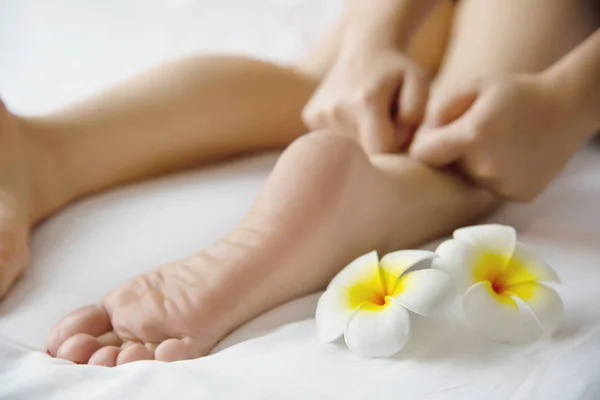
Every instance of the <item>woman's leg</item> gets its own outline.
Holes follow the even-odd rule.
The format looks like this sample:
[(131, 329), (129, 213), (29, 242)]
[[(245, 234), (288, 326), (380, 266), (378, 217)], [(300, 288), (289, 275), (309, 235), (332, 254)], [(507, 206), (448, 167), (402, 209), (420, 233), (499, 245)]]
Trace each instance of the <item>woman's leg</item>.
[(305, 131), (300, 118), (301, 109), (316, 85), (317, 80), (285, 68), (254, 60), (228, 57), (206, 57), (181, 60), (154, 69), (94, 97), (48, 117), (24, 119), (9, 114), (0, 102), (0, 298), (26, 265), (28, 256), (27, 244), (30, 227), (74, 199), (112, 186), (216, 160), (233, 155), (272, 148), (283, 148)]
[[(419, 244), (477, 216), (489, 207), (492, 200), (487, 195), (443, 174), (435, 173), (402, 157), (380, 157), (370, 163), (356, 144), (347, 139), (326, 134), (314, 134), (298, 140), (283, 156), (253, 210), (232, 234), (209, 249), (185, 260), (162, 267), (122, 286), (107, 296), (104, 305), (110, 314), (94, 307), (81, 309), (59, 323), (49, 341), (50, 353), (81, 362), (88, 362), (92, 353), (100, 349), (90, 362), (112, 365), (154, 356), (154, 349), (161, 342), (155, 356), (166, 361), (203, 355), (229, 331), (250, 318), (285, 301), (320, 288), (352, 257), (375, 248), (382, 251)], [(417, 61), (433, 74), (443, 53), (452, 8), (447, 1), (430, 18), (414, 39), (411, 52)], [(296, 67), (303, 76), (320, 76), (332, 60), (331, 52), (336, 50), (339, 31), (334, 32), (311, 57)], [(144, 341), (152, 351), (141, 345), (134, 345), (116, 358), (122, 341)], [(356, 218), (346, 222), (348, 214)], [(419, 50), (418, 43), (427, 51)]]
[(81, 309), (64, 318), (52, 332), (48, 346), (52, 355), (78, 362), (111, 366), (141, 359), (179, 360), (203, 356), (230, 331), (251, 318), (281, 303), (323, 288), (338, 270), (355, 257), (375, 249), (382, 253), (418, 245), (472, 221), (491, 208), (494, 201), (485, 191), (471, 187), (452, 175), (433, 171), (401, 155), (379, 156), (370, 160), (352, 139), (320, 132), (304, 136), (291, 145), (281, 157), (261, 194), (249, 214), (229, 236), (203, 252), (135, 278), (108, 294), (100, 307), (92, 306)]
[[(113, 291), (104, 300), (101, 308), (89, 307), (77, 311), (59, 323), (48, 342), (51, 353), (74, 361), (113, 365), (141, 359), (173, 360), (196, 357), (206, 353), (224, 335), (250, 318), (282, 302), (321, 288), (349, 260), (372, 249), (383, 252), (416, 245), (466, 223), (490, 209), (496, 202), (489, 195), (441, 172), (434, 172), (401, 156), (390, 156), (368, 160), (356, 144), (346, 139), (325, 134), (314, 134), (299, 139), (282, 157), (263, 192), (250, 214), (230, 236), (205, 252), (141, 276)], [(582, 3), (540, 0), (475, 1), (464, 0), (457, 15), (451, 48), (439, 78), (435, 96), (440, 99), (478, 78), (510, 72), (539, 71), (574, 45), (586, 34), (585, 15)], [(558, 33), (564, 34), (560, 43), (548, 40)], [(122, 341), (133, 344), (121, 349)]]
[(542, 71), (559, 59), (588, 36), (598, 25), (597, 11), (593, 1), (587, 0), (566, 1), (562, 0), (461, 0), (455, 9), (453, 27), (448, 48), (442, 65), (436, 80), (429, 107), (438, 107), (458, 93), (463, 91), (481, 79), (498, 77), (510, 73), (533, 73)]
[[(337, 53), (341, 28), (340, 24), (296, 69), (285, 68), (254, 60), (230, 57), (195, 57), (165, 64), (89, 99), (45, 118), (20, 119), (8, 113), (0, 101), (0, 298), (28, 263), (28, 232), (33, 225), (74, 199), (116, 185), (213, 161), (238, 154), (273, 148), (283, 148), (305, 131), (300, 118), (302, 108)], [(440, 23), (450, 18), (448, 4), (440, 8), (421, 31), (415, 43), (426, 43), (428, 51), (413, 54), (425, 67), (439, 64), (447, 23)]]
[[(443, 58), (452, 21), (453, 5), (451, 0), (442, 0), (425, 19), (412, 38), (407, 49), (407, 55), (419, 64), (425, 71), (434, 77)], [(297, 69), (306, 74), (319, 78), (325, 75), (337, 57), (342, 38), (343, 25), (340, 21), (306, 57), (298, 62)]]

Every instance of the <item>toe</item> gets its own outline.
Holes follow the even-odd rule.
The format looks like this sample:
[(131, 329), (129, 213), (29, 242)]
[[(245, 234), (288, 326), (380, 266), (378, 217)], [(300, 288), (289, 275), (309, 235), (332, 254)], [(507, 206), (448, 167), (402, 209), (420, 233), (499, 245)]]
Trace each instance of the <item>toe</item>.
[(106, 333), (99, 336), (98, 335), (98, 339), (103, 346), (114, 346), (118, 347), (122, 345), (122, 341), (115, 333), (111, 331)]
[(104, 366), (109, 367), (113, 367), (117, 365), (117, 358), (120, 352), (121, 352), (121, 348), (116, 346), (108, 346), (100, 349), (93, 354), (89, 359), (88, 364), (93, 365)]
[(96, 337), (86, 334), (81, 333), (70, 337), (60, 345), (56, 353), (57, 358), (65, 359), (79, 364), (83, 364), (87, 363), (91, 356), (103, 346)]
[(49, 337), (47, 346), (51, 355), (57, 355), (57, 351), (67, 339), (80, 333), (84, 333), (93, 336), (100, 336), (112, 329), (110, 320), (107, 313), (103, 309), (96, 306), (86, 306), (75, 311), (69, 314), (59, 321), (53, 329)]
[(139, 343), (133, 343), (135, 344), (128, 345), (125, 349), (121, 351), (117, 357), (116, 362), (117, 365), (120, 365), (136, 361), (145, 360), (154, 360), (154, 352), (152, 348)]
[(165, 341), (158, 346), (155, 352), (155, 359), (168, 362), (198, 358), (206, 354), (206, 350), (195, 340), (188, 338), (182, 340), (176, 339), (170, 339)]

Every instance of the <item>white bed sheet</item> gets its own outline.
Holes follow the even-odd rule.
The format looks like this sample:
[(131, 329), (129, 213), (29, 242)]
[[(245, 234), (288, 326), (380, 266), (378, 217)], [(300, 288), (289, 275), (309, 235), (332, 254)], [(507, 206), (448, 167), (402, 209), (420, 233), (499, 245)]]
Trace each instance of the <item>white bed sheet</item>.
[[(0, 399), (68, 399), (171, 398), (326, 399), (395, 398), (418, 399), (600, 399), (600, 201), (600, 146), (591, 145), (582, 151), (558, 181), (533, 205), (509, 205), (488, 220), (516, 226), (524, 239), (557, 269), (564, 283), (559, 288), (568, 310), (564, 327), (553, 340), (522, 346), (500, 345), (478, 338), (462, 325), (456, 304), (445, 318), (417, 319), (414, 339), (406, 350), (392, 359), (360, 360), (342, 346), (321, 344), (316, 340), (313, 314), (318, 294), (299, 299), (263, 315), (232, 334), (208, 358), (176, 363), (140, 362), (112, 369), (75, 365), (48, 357), (42, 352), (46, 333), (57, 319), (79, 305), (97, 301), (105, 292), (129, 277), (208, 245), (231, 229), (249, 207), (277, 156), (259, 156), (121, 189), (76, 203), (38, 228), (32, 238), (34, 261), (28, 272), (0, 306)], [(298, 56), (327, 27), (339, 8), (338, 0), (222, 0), (140, 0), (89, 2), (58, 0), (0, 0), (0, 93), (14, 111), (33, 114), (48, 111), (162, 60), (201, 51), (238, 52), (286, 62)]]

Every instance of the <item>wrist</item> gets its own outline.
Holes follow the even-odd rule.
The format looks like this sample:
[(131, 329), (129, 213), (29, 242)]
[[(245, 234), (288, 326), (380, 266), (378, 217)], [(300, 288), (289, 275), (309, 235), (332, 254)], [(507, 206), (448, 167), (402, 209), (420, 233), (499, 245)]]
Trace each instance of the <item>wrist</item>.
[(600, 127), (600, 115), (589, 102), (585, 95), (586, 89), (580, 85), (585, 84), (557, 70), (550, 69), (538, 75), (539, 80), (544, 89), (545, 96), (548, 96), (555, 106), (556, 113), (562, 117), (570, 127), (570, 132), (578, 139), (584, 142), (590, 138), (597, 132)]

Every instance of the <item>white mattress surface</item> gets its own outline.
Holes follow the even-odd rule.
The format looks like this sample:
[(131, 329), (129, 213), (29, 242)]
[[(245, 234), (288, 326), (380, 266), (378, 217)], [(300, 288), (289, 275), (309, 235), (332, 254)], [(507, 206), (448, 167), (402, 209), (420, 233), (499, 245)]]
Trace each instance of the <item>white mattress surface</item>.
[[(565, 172), (540, 199), (529, 205), (509, 205), (488, 219), (517, 227), (522, 239), (554, 266), (564, 282), (558, 287), (566, 306), (566, 322), (554, 339), (521, 347), (491, 343), (471, 333), (462, 323), (456, 303), (445, 317), (417, 320), (413, 339), (407, 349), (392, 359), (358, 359), (342, 346), (318, 343), (313, 316), (318, 293), (286, 304), (260, 317), (233, 333), (207, 358), (176, 363), (139, 362), (112, 369), (77, 365), (49, 358), (43, 351), (45, 336), (56, 319), (80, 305), (98, 301), (108, 290), (130, 277), (203, 248), (228, 232), (248, 209), (276, 159), (276, 154), (258, 156), (119, 189), (76, 203), (38, 227), (32, 238), (34, 261), (22, 280), (0, 305), (0, 399), (173, 399), (352, 399), (373, 398), (424, 399), (599, 399), (600, 391), (600, 145), (585, 147)], [(0, 93), (13, 111), (29, 114), (47, 112), (160, 61), (186, 54), (217, 51), (256, 55), (278, 61), (293, 61), (321, 34), (339, 10), (339, 1), (309, 0), (109, 0), (94, 2), (58, 0), (0, 0)]]

